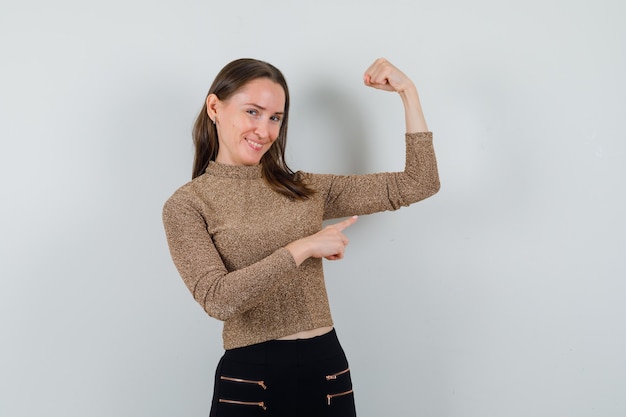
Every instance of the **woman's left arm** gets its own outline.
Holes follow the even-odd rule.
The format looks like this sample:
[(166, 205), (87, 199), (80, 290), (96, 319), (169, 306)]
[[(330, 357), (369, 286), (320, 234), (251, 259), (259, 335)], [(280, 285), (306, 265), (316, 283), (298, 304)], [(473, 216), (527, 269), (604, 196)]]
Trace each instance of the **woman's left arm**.
[(329, 175), (316, 177), (319, 183), (318, 188), (325, 191), (324, 219), (329, 219), (354, 215), (369, 214), (382, 211), (398, 209), (429, 197), (436, 193), (440, 187), (437, 165), (432, 140), (432, 135), (429, 131), (424, 117), (416, 87), (408, 77), (385, 59), (379, 58), (364, 73), (363, 79), (366, 86), (386, 91), (398, 92), (404, 104), (406, 128), (406, 159), (404, 171), (399, 172), (344, 176)]
[(363, 77), (365, 85), (374, 88), (386, 91), (397, 92), (400, 96), (404, 105), (406, 129), (406, 133), (428, 132), (428, 128), (422, 110), (417, 89), (410, 78), (384, 58), (378, 58), (366, 71)]

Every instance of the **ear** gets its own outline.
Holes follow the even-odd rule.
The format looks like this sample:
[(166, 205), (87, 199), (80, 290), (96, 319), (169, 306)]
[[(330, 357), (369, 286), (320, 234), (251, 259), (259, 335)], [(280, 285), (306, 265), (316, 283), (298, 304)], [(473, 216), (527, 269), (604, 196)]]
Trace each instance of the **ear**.
[(206, 103), (207, 113), (210, 119), (215, 123), (217, 119), (218, 108), (221, 102), (220, 101), (218, 97), (214, 94), (210, 94), (207, 96)]

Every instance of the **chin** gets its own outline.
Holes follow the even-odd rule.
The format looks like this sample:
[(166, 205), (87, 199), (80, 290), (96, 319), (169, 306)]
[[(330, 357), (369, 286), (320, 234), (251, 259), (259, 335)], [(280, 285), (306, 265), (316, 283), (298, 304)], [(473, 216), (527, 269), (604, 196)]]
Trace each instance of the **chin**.
[(261, 159), (247, 159), (242, 161), (242, 165), (251, 166), (258, 165), (261, 163)]

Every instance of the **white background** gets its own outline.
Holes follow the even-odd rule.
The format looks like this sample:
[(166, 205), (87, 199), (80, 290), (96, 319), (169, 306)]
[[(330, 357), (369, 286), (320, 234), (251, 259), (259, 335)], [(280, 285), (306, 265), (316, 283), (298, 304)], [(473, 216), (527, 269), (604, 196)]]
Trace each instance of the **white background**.
[(430, 129), (434, 131), (442, 185), (438, 195), (401, 211), (364, 217), (348, 231), (351, 242), (345, 261), (326, 264), (327, 280), (337, 329), (352, 366), (359, 416), (532, 417), (626, 416), (626, 221), (626, 145), (622, 125), (626, 104), (626, 6), (619, 0), (433, 1), (182, 1), (114, 0), (106, 2), (2, 0), (0, 8), (0, 333), (0, 417), (199, 416), (208, 415), (214, 369), (221, 352), (221, 324), (205, 315), (186, 290), (170, 259), (161, 223), (161, 206), (171, 193), (190, 178), (192, 157), (191, 127), (214, 75), (229, 60), (249, 56), (270, 61), (284, 71), (291, 89), (292, 105), (288, 162), (292, 168), (317, 172), (358, 173), (402, 169), (404, 159), (402, 106), (398, 96), (362, 87), (361, 74), (376, 57), (385, 56), (412, 77), (418, 87)]

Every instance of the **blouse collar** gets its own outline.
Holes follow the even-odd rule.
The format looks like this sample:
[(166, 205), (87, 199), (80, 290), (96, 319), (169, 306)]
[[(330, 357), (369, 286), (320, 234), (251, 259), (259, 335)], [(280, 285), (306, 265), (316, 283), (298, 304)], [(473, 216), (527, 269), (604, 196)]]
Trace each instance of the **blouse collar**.
[(253, 179), (262, 178), (262, 168), (261, 164), (249, 166), (243, 165), (230, 165), (214, 161), (210, 161), (205, 172), (208, 174), (221, 177), (240, 179)]

